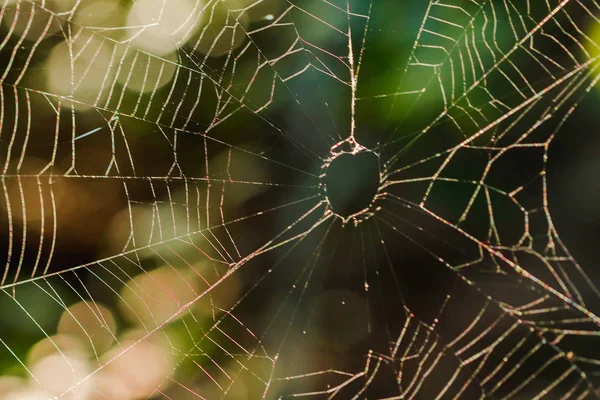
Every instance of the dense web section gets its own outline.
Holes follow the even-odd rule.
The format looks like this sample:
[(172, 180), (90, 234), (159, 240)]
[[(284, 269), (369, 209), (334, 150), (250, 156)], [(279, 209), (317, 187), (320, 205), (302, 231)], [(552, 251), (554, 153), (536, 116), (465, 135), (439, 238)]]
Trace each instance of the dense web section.
[[(0, 399), (257, 399), (320, 398), (359, 399), (591, 399), (600, 397), (599, 289), (592, 269), (578, 264), (562, 242), (550, 213), (547, 172), (551, 145), (579, 103), (598, 81), (600, 43), (592, 33), (600, 23), (600, 2), (593, 0), (120, 0), (39, 1), (3, 0), (0, 16), (0, 137), (2, 256), (0, 286)], [(362, 180), (357, 164), (340, 165), (340, 159), (371, 153), (377, 162), (358, 191), (371, 193), (361, 206), (339, 211), (345, 185)]]

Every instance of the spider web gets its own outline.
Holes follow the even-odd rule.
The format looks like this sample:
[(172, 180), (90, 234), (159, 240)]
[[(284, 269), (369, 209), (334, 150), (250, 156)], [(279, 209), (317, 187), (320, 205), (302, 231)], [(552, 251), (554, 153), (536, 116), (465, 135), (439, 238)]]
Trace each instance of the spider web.
[[(0, 366), (21, 379), (5, 398), (131, 399), (136, 398), (344, 398), (427, 399), (486, 398), (527, 399), (593, 399), (598, 395), (598, 292), (593, 273), (577, 263), (560, 239), (549, 211), (547, 173), (551, 143), (596, 81), (600, 44), (587, 32), (598, 23), (600, 4), (594, 0), (490, 1), (222, 0), (199, 1), (167, 0), (102, 3), (5, 0), (1, 9), (0, 150), (2, 157), (3, 252), (6, 262), (1, 274)], [(332, 161), (332, 147), (360, 143), (382, 159), (381, 186), (366, 219), (347, 224), (333, 212), (321, 187), (323, 167)]]

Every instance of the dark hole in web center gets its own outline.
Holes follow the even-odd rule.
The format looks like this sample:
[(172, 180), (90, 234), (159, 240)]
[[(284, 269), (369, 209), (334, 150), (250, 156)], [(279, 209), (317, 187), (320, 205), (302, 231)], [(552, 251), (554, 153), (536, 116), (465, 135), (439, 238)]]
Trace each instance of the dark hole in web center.
[(327, 168), (324, 180), (328, 200), (331, 207), (335, 213), (343, 217), (348, 217), (361, 211), (369, 207), (378, 191), (380, 180), (379, 159), (377, 155), (369, 151), (365, 151), (356, 154), (344, 153), (336, 157)]

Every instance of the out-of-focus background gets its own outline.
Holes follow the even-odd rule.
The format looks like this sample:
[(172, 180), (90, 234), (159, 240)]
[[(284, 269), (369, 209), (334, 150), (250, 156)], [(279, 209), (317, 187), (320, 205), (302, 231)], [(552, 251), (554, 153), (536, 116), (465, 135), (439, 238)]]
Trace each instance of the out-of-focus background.
[[(526, 269), (537, 262), (521, 259), (517, 249), (529, 247), (551, 261), (552, 255), (541, 250), (554, 235), (536, 217), (550, 215), (559, 238), (596, 286), (600, 213), (600, 139), (597, 129), (600, 92), (593, 83), (598, 63), (584, 64), (600, 54), (600, 25), (591, 15), (599, 10), (567, 5), (538, 34), (535, 28), (549, 12), (547, 2), (525, 1), (497, 14), (485, 5), (458, 1), (440, 11), (426, 1), (148, 0), (3, 0), (0, 16), (0, 153), (2, 157), (0, 339), (0, 400), (38, 400), (60, 395), (66, 399), (258, 399), (314, 392), (317, 399), (337, 394), (342, 398), (392, 396), (400, 383), (394, 346), (415, 317), (436, 332), (437, 319), (456, 320), (446, 329), (479, 332), (468, 322), (484, 308), (484, 294), (511, 287), (518, 299), (525, 284), (519, 276), (507, 284), (500, 268), (454, 228), (458, 227), (502, 252)], [(389, 185), (375, 216), (355, 227), (327, 214), (319, 176), (334, 144), (353, 133), (385, 163), (400, 155), (387, 171), (410, 183)], [(448, 360), (429, 389), (418, 386), (427, 379), (414, 367), (406, 367), (417, 383), (407, 388), (427, 400), (460, 367)], [(562, 373), (563, 366), (552, 366), (549, 373), (532, 368), (516, 375), (542, 381), (519, 397), (524, 399)], [(485, 129), (473, 150), (462, 152), (437, 175), (451, 148)], [(504, 194), (480, 193), (471, 207), (472, 183), (482, 178), (490, 166), (489, 186)], [(490, 274), (457, 280), (458, 265), (474, 265)], [(445, 223), (415, 210), (432, 182), (427, 204)], [(510, 52), (528, 34), (535, 57)], [(528, 154), (512, 154), (513, 143), (549, 144), (548, 150), (524, 146)], [(439, 352), (415, 332), (413, 349)], [(544, 287), (522, 296), (523, 302), (544, 298)], [(395, 365), (389, 377), (374, 374), (383, 364)], [(500, 162), (490, 163), (499, 148), (507, 150)], [(545, 271), (540, 280), (562, 290)], [(505, 194), (516, 190), (517, 208)], [(532, 92), (540, 99), (523, 107)], [(435, 52), (454, 51), (446, 60)]]

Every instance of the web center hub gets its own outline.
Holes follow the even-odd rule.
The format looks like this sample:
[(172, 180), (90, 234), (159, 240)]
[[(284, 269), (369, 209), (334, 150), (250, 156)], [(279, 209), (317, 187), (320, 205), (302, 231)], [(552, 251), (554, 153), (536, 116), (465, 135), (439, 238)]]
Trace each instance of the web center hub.
[(352, 221), (356, 224), (370, 217), (376, 210), (375, 203), (378, 198), (382, 182), (382, 175), (379, 155), (351, 140), (347, 140), (334, 145), (331, 150), (330, 156), (322, 167), (321, 186), (327, 201), (329, 210), (342, 219), (345, 223)]

